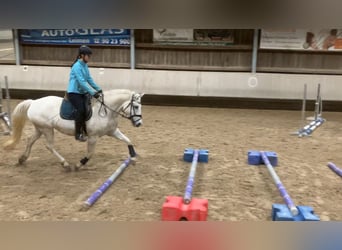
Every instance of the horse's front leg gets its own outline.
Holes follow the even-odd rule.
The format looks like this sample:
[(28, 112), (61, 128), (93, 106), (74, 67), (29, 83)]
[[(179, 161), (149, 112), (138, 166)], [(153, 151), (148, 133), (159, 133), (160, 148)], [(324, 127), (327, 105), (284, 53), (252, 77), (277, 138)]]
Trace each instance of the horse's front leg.
[(132, 161), (134, 162), (136, 159), (137, 154), (136, 153), (133, 145), (129, 138), (124, 135), (117, 127), (116, 130), (110, 135), (122, 141), (126, 142), (126, 143), (128, 146), (129, 154), (131, 158)]
[(82, 167), (86, 165), (86, 164), (90, 159), (93, 155), (95, 151), (96, 141), (97, 143), (97, 137), (95, 136), (89, 136), (87, 142), (87, 155), (83, 158), (81, 159), (79, 163), (76, 164), (75, 169), (75, 170), (79, 170)]

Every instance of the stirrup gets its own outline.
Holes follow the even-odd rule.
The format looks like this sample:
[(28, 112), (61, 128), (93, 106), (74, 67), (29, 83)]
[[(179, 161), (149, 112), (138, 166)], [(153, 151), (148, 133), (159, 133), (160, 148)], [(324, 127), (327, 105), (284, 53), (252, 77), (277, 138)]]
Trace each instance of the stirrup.
[(79, 141), (83, 142), (87, 141), (87, 136), (83, 135), (84, 134), (80, 134), (76, 136), (75, 139)]

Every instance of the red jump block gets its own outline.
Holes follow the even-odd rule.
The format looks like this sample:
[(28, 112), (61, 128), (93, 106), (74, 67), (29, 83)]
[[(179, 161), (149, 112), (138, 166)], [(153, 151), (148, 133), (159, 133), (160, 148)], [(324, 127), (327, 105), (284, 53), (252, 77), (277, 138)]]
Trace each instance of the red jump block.
[(192, 198), (190, 204), (183, 204), (183, 197), (171, 196), (167, 196), (162, 208), (162, 221), (178, 221), (182, 220), (191, 221), (206, 221), (207, 216), (208, 212), (208, 199), (202, 199)]

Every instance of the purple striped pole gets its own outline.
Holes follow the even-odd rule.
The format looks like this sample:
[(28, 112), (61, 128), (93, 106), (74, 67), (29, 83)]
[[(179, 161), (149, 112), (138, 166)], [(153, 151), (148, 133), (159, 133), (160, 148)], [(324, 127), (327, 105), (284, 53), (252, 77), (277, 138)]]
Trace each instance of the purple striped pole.
[(84, 203), (85, 206), (88, 207), (92, 206), (97, 200), (110, 186), (116, 179), (125, 169), (130, 164), (131, 160), (131, 158), (127, 158), (112, 175), (103, 183), (101, 187), (96, 190)]
[(267, 167), (278, 189), (280, 194), (282, 197), (284, 201), (290, 210), (293, 216), (295, 216), (299, 213), (297, 208), (287, 192), (285, 188), (274, 170), (264, 151), (260, 151), (263, 161)]
[(193, 156), (191, 168), (188, 179), (186, 187), (185, 192), (183, 199), (183, 201), (185, 204), (189, 204), (191, 202), (192, 192), (194, 181), (196, 170), (198, 159), (199, 154), (199, 150), (194, 150), (194, 154)]
[(334, 163), (330, 162), (326, 165), (331, 169), (331, 170), (341, 177), (342, 177), (342, 169), (338, 168)]

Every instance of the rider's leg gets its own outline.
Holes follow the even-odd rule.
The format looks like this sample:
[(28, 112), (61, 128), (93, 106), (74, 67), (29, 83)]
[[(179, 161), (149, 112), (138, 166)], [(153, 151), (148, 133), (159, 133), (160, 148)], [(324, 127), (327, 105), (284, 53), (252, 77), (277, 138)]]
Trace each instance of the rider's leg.
[(81, 118), (81, 120), (79, 119), (75, 119), (75, 139), (81, 141), (86, 141), (87, 139), (86, 137), (83, 133), (83, 123)]
[(82, 124), (82, 128), (81, 132), (86, 136), (88, 135), (86, 125), (86, 119), (87, 107), (88, 103), (87, 105), (88, 98), (87, 95), (83, 95), (83, 109)]
[(80, 113), (80, 118), (79, 116), (78, 120), (80, 127), (79, 135), (77, 140), (82, 141), (86, 141), (87, 139), (86, 123), (85, 120), (85, 112), (81, 112), (83, 113)]
[(85, 112), (84, 95), (73, 93), (68, 93), (68, 98), (71, 103), (72, 103), (76, 110), (75, 125), (75, 139), (81, 141), (86, 141), (87, 139), (85, 135), (83, 133), (85, 121)]
[(90, 108), (91, 110), (91, 96), (88, 94), (87, 94), (83, 96), (84, 112), (83, 123), (82, 128), (84, 135), (88, 135), (86, 124), (86, 120), (89, 110)]

